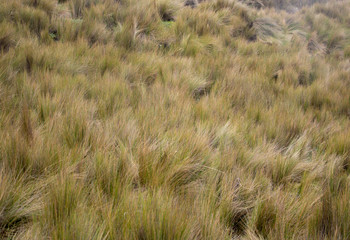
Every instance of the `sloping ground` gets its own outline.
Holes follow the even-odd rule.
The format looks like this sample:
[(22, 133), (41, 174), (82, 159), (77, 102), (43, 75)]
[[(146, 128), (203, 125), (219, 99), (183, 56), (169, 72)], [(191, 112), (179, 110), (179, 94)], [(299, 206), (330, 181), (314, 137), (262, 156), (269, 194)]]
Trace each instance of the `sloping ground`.
[(0, 239), (8, 239), (281, 239), (348, 239), (350, 235), (350, 49), (349, 41), (350, 2), (332, 2), (306, 7), (293, 14), (271, 8), (254, 9), (244, 4), (228, 0), (205, 1), (192, 6), (181, 1), (155, 0), (13, 0), (0, 3)]

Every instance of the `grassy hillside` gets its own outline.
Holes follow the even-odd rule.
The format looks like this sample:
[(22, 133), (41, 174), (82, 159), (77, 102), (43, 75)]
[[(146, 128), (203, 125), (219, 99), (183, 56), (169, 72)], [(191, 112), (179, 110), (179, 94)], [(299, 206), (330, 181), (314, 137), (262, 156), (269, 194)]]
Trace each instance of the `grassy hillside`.
[(311, 1), (253, 1), (209, 0), (190, 6), (179, 0), (2, 0), (0, 7), (0, 239), (304, 239), (350, 239), (350, 2), (335, 1), (315, 4)]

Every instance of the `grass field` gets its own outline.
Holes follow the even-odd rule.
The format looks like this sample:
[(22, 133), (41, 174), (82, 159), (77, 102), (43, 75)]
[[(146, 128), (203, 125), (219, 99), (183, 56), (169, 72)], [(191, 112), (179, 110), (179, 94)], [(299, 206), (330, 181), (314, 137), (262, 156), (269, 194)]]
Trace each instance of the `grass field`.
[(192, 7), (179, 0), (1, 0), (0, 8), (0, 239), (175, 239), (350, 239), (350, 1), (315, 2), (304, 0), (272, 0), (254, 1), (206, 0)]

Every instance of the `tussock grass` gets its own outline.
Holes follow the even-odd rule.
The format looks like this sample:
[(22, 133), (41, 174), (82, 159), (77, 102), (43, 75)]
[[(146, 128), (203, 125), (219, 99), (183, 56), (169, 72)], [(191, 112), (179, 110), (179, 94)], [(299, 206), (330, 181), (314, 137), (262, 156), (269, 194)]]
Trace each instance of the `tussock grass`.
[(15, 36), (16, 38), (16, 34), (13, 29), (13, 26), (5, 21), (1, 23), (0, 28), (0, 47), (1, 51), (5, 51), (9, 50), (9, 48), (15, 45), (16, 41)]
[[(350, 126), (349, 3), (345, 1), (324, 3), (309, 1), (248, 1), (214, 0), (210, 1), (130, 0), (13, 0), (0, 3), (0, 239), (280, 239), (347, 239), (350, 235), (349, 175), (350, 171)], [(303, 9), (294, 12), (292, 5)]]

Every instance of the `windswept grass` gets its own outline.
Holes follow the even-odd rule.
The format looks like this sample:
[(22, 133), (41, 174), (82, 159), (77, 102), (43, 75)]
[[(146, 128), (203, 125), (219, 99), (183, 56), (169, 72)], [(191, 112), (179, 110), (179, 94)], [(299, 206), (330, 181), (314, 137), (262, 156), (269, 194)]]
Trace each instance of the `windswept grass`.
[(0, 239), (244, 239), (350, 239), (350, 76), (349, 1), (323, 3), (310, 1), (253, 1), (213, 0), (204, 1), (160, 0), (13, 0), (0, 3)]

